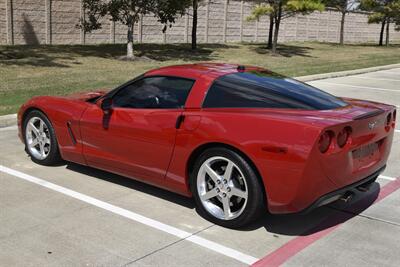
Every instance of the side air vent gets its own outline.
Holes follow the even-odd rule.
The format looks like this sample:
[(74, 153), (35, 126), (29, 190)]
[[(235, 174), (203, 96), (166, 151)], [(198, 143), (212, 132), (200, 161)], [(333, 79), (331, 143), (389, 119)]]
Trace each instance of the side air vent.
[(70, 136), (71, 140), (74, 146), (75, 145), (76, 145), (77, 142), (75, 137), (71, 128), (71, 122), (67, 122), (67, 126), (68, 132)]

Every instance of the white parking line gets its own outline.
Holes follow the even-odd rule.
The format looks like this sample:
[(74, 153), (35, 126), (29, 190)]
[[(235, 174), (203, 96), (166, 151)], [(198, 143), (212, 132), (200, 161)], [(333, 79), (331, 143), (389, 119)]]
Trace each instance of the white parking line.
[(323, 83), (331, 85), (335, 85), (351, 87), (355, 88), (366, 89), (372, 90), (387, 91), (395, 92), (400, 93), (400, 90), (390, 89), (381, 88), (373, 87), (360, 86), (352, 85), (347, 84), (337, 83), (322, 81), (314, 81), (314, 83)]
[(128, 210), (119, 207), (97, 199), (72, 190), (49, 182), (44, 180), (18, 171), (4, 166), (0, 165), (0, 171), (47, 188), (95, 206), (119, 215), (129, 219), (159, 230), (168, 233), (177, 237), (191, 242), (211, 250), (249, 265), (255, 263), (258, 259), (230, 248), (208, 240), (190, 233), (152, 219), (146, 217)]
[(396, 178), (382, 175), (379, 175), (378, 178), (379, 178), (392, 181), (396, 180)]

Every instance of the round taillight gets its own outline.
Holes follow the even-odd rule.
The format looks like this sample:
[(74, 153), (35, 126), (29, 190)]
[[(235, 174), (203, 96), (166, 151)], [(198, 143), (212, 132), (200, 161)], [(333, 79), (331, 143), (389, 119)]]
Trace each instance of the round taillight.
[(392, 118), (391, 113), (390, 113), (387, 115), (386, 126), (390, 126), (390, 125)]
[(320, 137), (318, 145), (319, 145), (319, 149), (321, 153), (323, 153), (327, 152), (330, 146), (332, 139), (333, 133), (330, 131), (325, 131)]
[(348, 127), (346, 127), (342, 129), (343, 130), (339, 132), (337, 136), (337, 143), (340, 148), (344, 147), (347, 143), (351, 132), (351, 129)]

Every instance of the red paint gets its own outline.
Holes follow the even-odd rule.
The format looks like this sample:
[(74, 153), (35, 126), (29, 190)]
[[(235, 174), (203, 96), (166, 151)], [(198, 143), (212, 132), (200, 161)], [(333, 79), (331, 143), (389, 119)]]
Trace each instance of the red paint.
[[(100, 107), (101, 99), (94, 104), (85, 101), (94, 96), (102, 96), (104, 92), (77, 94), (67, 97), (37, 97), (30, 100), (21, 107), (18, 118), (20, 133), (23, 115), (30, 108), (36, 108), (41, 110), (47, 115), (54, 126), (61, 154), (65, 160), (106, 170), (146, 182), (187, 196), (191, 195), (189, 188), (189, 160), (196, 149), (209, 144), (222, 144), (230, 146), (242, 152), (253, 162), (261, 176), (267, 195), (267, 203), (270, 213), (287, 213), (301, 211), (323, 195), (359, 180), (373, 173), (385, 165), (390, 151), (394, 130), (386, 131), (383, 125), (370, 130), (367, 124), (372, 120), (382, 121), (394, 110), (393, 106), (366, 101), (346, 99), (350, 106), (331, 110), (304, 110), (261, 108), (202, 108), (202, 104), (208, 89), (214, 80), (220, 76), (237, 72), (237, 65), (211, 63), (165, 67), (147, 72), (144, 76), (160, 75), (185, 77), (196, 80), (183, 109), (134, 109), (114, 108), (110, 116), (105, 116)], [(334, 141), (326, 153), (322, 154), (318, 148), (318, 141), (322, 133), (328, 130), (336, 134), (349, 125), (352, 129), (351, 139), (343, 148), (339, 148)], [(352, 151), (368, 143), (378, 142), (382, 140), (376, 157), (366, 162), (358, 163), (352, 157)], [(353, 120), (357, 116), (370, 113), (382, 109), (381, 113), (372, 118)], [(185, 116), (180, 129), (175, 129), (176, 119), (181, 115)], [(77, 142), (72, 141), (66, 124), (70, 125)], [(260, 69), (256, 67), (246, 67), (246, 71)]]
[[(327, 218), (321, 223), (317, 226), (310, 232), (316, 232), (309, 235), (296, 237), (285, 244), (276, 250), (272, 252), (252, 265), (253, 267), (270, 266), (279, 266), (298, 253), (320, 239), (327, 235), (349, 219), (351, 219), (355, 215), (350, 213), (341, 212)], [(375, 204), (400, 188), (400, 177), (395, 180), (390, 182), (383, 187), (381, 189), (378, 196), (374, 201), (373, 204)], [(325, 229), (320, 231), (313, 231), (316, 229)], [(323, 227), (326, 225), (334, 225), (330, 227)], [(363, 202), (362, 198), (359, 202)]]
[(109, 116), (108, 129), (103, 128), (103, 112), (95, 105), (91, 105), (84, 113), (80, 120), (80, 131), (84, 142), (83, 149), (83, 154), (88, 165), (104, 169), (127, 176), (140, 178), (140, 180), (147, 181), (151, 183), (159, 183), (163, 182), (174, 147), (176, 131), (175, 126), (176, 119), (182, 112), (181, 110), (169, 109), (132, 109), (116, 108), (112, 110), (112, 114)]
[(400, 178), (399, 176), (396, 180), (392, 181), (387, 184), (382, 188), (381, 189), (379, 194), (377, 198), (374, 202), (375, 203), (376, 203), (383, 199), (394, 192), (400, 188)]

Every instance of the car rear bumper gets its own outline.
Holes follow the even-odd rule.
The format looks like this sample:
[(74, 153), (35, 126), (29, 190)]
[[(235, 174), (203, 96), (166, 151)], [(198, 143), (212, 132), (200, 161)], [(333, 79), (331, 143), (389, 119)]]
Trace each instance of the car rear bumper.
[(362, 179), (356, 182), (336, 190), (326, 194), (322, 196), (315, 201), (309, 206), (301, 211), (299, 213), (303, 214), (308, 213), (317, 208), (328, 204), (338, 200), (347, 195), (348, 194), (353, 194), (361, 191), (357, 188), (359, 188), (365, 185), (368, 185), (372, 183), (376, 180), (380, 173), (381, 173), (385, 170), (386, 166), (385, 164), (384, 166), (379, 169), (373, 173)]

